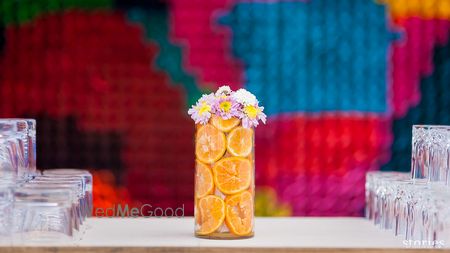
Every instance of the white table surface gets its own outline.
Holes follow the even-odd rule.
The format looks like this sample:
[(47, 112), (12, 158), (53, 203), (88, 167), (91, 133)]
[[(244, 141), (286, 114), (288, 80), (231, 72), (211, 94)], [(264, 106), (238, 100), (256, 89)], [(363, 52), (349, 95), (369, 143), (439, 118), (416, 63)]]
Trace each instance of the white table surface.
[[(370, 222), (362, 218), (256, 218), (255, 229), (255, 236), (249, 239), (233, 240), (213, 240), (196, 238), (193, 233), (194, 223), (193, 218), (108, 218), (91, 218), (87, 220), (85, 233), (80, 241), (74, 243), (79, 246), (94, 247), (126, 247), (130, 246), (139, 247), (247, 247), (290, 247), (365, 248), (398, 248), (404, 247), (401, 241), (390, 233), (379, 229)], [(67, 246), (72, 246), (68, 242)]]
[[(282, 252), (298, 249), (317, 252), (335, 249), (341, 251), (363, 249), (377, 252), (382, 249), (393, 252), (397, 252), (410, 247), (404, 245), (402, 240), (394, 237), (392, 233), (378, 229), (369, 221), (362, 218), (296, 218), (292, 217), (280, 218), (257, 218), (255, 226), (255, 236), (249, 239), (233, 240), (214, 240), (195, 238), (193, 232), (193, 217), (185, 218), (89, 218), (86, 223), (87, 229), (81, 240), (71, 243), (58, 244), (48, 243), (37, 246), (48, 247), (47, 251), (39, 250), (35, 252), (69, 252), (63, 248), (75, 248), (75, 252), (83, 252), (83, 248), (99, 249), (104, 248), (109, 248), (100, 252), (127, 252), (127, 248), (140, 248), (146, 250), (141, 252), (153, 252), (148, 249), (159, 249), (155, 252), (169, 252), (171, 248), (177, 248), (184, 252), (210, 252), (204, 249), (209, 249), (213, 252), (225, 252), (229, 248), (235, 252), (259, 252), (258, 249), (277, 248)], [(12, 245), (11, 249), (27, 245)], [(22, 248), (21, 252), (31, 252)]]
[(290, 218), (256, 218), (255, 229), (255, 236), (249, 239), (233, 240), (213, 240), (196, 238), (193, 233), (194, 223), (193, 218), (93, 218), (89, 220), (87, 225), (92, 227), (87, 231), (78, 245), (83, 246), (130, 246), (163, 247), (169, 246), (182, 247), (276, 247), (353, 248), (405, 248), (401, 241), (390, 233), (377, 228), (370, 222), (362, 218)]

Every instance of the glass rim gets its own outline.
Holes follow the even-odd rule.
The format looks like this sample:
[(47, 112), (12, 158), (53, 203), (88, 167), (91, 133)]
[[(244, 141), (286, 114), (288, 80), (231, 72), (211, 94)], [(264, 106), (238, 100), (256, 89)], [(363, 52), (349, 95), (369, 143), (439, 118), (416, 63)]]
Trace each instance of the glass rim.
[(20, 118), (0, 118), (0, 120), (7, 120), (16, 121), (20, 120), (29, 121), (36, 122), (36, 119), (32, 118), (22, 118), (18, 117)]
[(450, 129), (450, 125), (430, 125), (420, 124), (416, 124), (411, 126), (416, 129), (419, 128), (435, 128), (446, 129)]
[(31, 180), (31, 181), (23, 185), (34, 185), (38, 184), (47, 183), (50, 185), (65, 185), (76, 186), (80, 185), (83, 186), (83, 182), (79, 181), (60, 181), (42, 180)]
[(71, 208), (71, 203), (66, 201), (54, 200), (47, 202), (34, 199), (26, 199), (22, 200), (18, 200), (13, 202), (13, 203), (15, 206), (34, 207), (45, 207), (64, 208)]
[(43, 182), (46, 183), (53, 185), (72, 185), (78, 187), (84, 188), (84, 182), (80, 180), (46, 180), (48, 179), (41, 180), (37, 179), (39, 180), (33, 180), (28, 183), (28, 184), (32, 184), (31, 185)]
[(52, 190), (61, 190), (70, 191), (71, 195), (73, 193), (79, 193), (81, 192), (79, 188), (75, 185), (59, 185), (32, 183), (34, 184), (27, 184), (21, 187), (21, 188), (26, 189), (47, 189), (51, 191)]
[(85, 169), (69, 168), (51, 168), (43, 170), (43, 175), (65, 175), (69, 176), (84, 175), (88, 175), (92, 176), (92, 175), (89, 171)]
[(27, 122), (23, 120), (16, 120), (18, 121), (10, 120), (0, 119), (0, 139), (6, 139), (14, 137), (26, 138), (24, 137), (29, 136), (30, 130), (30, 128)]
[(80, 193), (80, 189), (73, 185), (55, 185), (33, 184), (28, 184), (21, 187), (13, 190), (14, 194), (23, 194), (27, 196), (39, 196), (48, 194), (52, 197), (61, 196), (65, 196), (65, 197), (69, 196), (71, 201), (77, 200)]
[(71, 191), (68, 189), (60, 189), (48, 187), (48, 188), (43, 187), (35, 190), (34, 188), (20, 187), (16, 187), (18, 188), (14, 188), (14, 194), (20, 193), (32, 195), (38, 195), (46, 193), (60, 195), (67, 194), (71, 194)]
[(46, 174), (48, 175), (44, 175), (38, 176), (35, 178), (35, 180), (52, 182), (69, 182), (85, 184), (86, 182), (86, 177), (82, 175), (67, 175), (69, 176), (57, 175), (57, 176)]
[[(53, 193), (53, 191), (67, 191), (71, 194), (77, 194), (81, 191), (77, 188), (79, 187), (68, 185), (52, 185), (34, 184), (30, 184), (20, 187), (23, 189), (38, 189), (44, 191), (46, 194), (48, 189), (49, 193)], [(21, 192), (19, 191), (18, 191), (16, 192)]]

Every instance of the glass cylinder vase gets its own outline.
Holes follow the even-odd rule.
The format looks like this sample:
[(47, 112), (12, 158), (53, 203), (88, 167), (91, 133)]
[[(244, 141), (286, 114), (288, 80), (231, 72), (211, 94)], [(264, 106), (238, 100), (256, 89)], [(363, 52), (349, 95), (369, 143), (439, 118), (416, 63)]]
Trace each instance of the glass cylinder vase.
[(225, 120), (217, 116), (213, 116), (207, 124), (201, 125), (196, 125), (195, 145), (196, 161), (195, 188), (195, 235), (202, 238), (219, 239), (231, 239), (248, 238), (254, 236), (254, 194), (255, 190), (254, 177), (254, 128), (243, 128), (241, 121), (237, 117)]

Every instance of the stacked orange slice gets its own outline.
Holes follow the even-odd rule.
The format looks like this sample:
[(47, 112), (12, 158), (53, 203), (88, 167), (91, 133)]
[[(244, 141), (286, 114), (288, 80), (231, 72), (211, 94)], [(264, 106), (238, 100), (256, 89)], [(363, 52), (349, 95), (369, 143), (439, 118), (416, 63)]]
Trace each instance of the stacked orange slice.
[(205, 163), (211, 163), (216, 161), (222, 157), (226, 150), (226, 139), (225, 134), (213, 126), (209, 124), (202, 126), (197, 130), (195, 151), (198, 160)]
[(195, 196), (196, 234), (202, 236), (211, 236), (214, 232), (214, 236), (220, 237), (220, 234), (228, 232), (238, 237), (251, 235), (253, 231), (254, 213), (254, 203), (253, 199), (254, 185), (253, 141), (254, 135), (253, 129), (241, 127), (241, 121), (236, 118), (225, 120), (217, 116), (212, 116), (210, 123), (197, 127), (195, 149), (196, 157)]

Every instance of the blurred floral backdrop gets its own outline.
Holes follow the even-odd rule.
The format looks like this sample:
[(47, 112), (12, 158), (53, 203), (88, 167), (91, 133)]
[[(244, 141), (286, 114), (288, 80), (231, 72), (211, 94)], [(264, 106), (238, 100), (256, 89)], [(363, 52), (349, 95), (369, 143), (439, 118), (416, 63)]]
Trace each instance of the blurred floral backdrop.
[(72, 167), (89, 168), (94, 174), (95, 207), (108, 207), (119, 203), (140, 204), (147, 203), (161, 207), (185, 207), (185, 214), (193, 214), (193, 176), (194, 172), (193, 123), (186, 114), (187, 109), (201, 94), (226, 83), (234, 88), (245, 87), (259, 97), (269, 116), (268, 125), (258, 128), (256, 136), (257, 213), (261, 215), (360, 216), (364, 207), (364, 176), (368, 170), (390, 170), (409, 171), (411, 125), (421, 123), (450, 124), (450, 0), (311, 0), (307, 1), (257, 0), (143, 0), (1, 0), (0, 5), (0, 117), (32, 117), (38, 120), (38, 168)]

